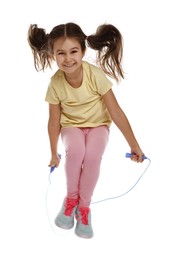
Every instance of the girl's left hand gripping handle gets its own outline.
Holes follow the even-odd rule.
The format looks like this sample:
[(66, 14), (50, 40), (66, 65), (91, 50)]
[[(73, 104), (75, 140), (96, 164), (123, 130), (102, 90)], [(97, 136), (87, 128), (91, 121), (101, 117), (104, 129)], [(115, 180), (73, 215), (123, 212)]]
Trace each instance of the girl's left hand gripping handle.
[[(132, 154), (130, 153), (126, 153), (125, 156), (127, 158), (131, 158), (132, 156)], [(147, 157), (143, 155), (142, 159), (143, 157), (143, 161), (145, 159), (149, 159)]]
[[(51, 173), (55, 170), (56, 166), (52, 166), (50, 169), (50, 173)], [(61, 154), (58, 154), (58, 155), (61, 160)]]

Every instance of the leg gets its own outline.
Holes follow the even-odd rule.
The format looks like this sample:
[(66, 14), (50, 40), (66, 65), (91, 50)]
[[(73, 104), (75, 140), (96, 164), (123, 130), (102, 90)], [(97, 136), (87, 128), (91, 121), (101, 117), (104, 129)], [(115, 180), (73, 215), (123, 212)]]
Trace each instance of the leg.
[(66, 156), (65, 167), (67, 183), (67, 195), (65, 199), (64, 200), (62, 207), (60, 211), (55, 219), (55, 223), (58, 227), (66, 229), (71, 229), (74, 225), (74, 216), (77, 209), (79, 193), (79, 181), (82, 168), (82, 164), (84, 159), (85, 151), (85, 136), (83, 132), (79, 129), (77, 128), (65, 128), (61, 130), (61, 135), (63, 143), (65, 147), (66, 152)]
[(86, 137), (86, 150), (84, 158), (84, 162), (82, 172), (80, 179), (80, 183), (79, 194), (80, 197), (79, 204), (80, 207), (89, 207), (93, 193), (95, 187), (99, 176), (100, 170), (101, 159), (107, 145), (109, 136), (109, 131), (108, 127), (104, 126), (100, 126), (95, 128), (90, 129)]
[(65, 147), (66, 155), (65, 168), (67, 183), (67, 197), (70, 198), (77, 199), (79, 195), (79, 182), (82, 169), (82, 164), (84, 159), (85, 151), (85, 136), (82, 130), (78, 128), (74, 127), (69, 127), (71, 128), (63, 128), (61, 131), (61, 135), (63, 143)]

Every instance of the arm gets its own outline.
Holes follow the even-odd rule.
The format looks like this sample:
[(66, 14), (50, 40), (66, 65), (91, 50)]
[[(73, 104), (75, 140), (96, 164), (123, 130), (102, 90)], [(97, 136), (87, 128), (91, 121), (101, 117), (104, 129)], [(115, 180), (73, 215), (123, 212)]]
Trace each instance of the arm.
[(144, 155), (135, 137), (129, 122), (126, 116), (120, 107), (112, 91), (113, 90), (109, 90), (103, 97), (104, 102), (109, 113), (112, 119), (115, 124), (120, 130), (124, 136), (126, 140), (131, 148), (131, 153), (134, 154), (131, 159), (138, 162), (142, 162), (142, 156)]
[(60, 118), (61, 114), (60, 107), (59, 103), (58, 105), (49, 104), (49, 113), (48, 130), (50, 143), (51, 151), (51, 160), (49, 165), (50, 167), (55, 165), (58, 166), (60, 161), (57, 150), (58, 142), (60, 134), (61, 125), (60, 124)]

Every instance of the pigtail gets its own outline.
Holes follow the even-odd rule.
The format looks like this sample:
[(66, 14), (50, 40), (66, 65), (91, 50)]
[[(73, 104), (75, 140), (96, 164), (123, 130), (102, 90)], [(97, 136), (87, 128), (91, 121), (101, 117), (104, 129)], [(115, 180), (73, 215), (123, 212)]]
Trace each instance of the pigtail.
[(43, 70), (49, 66), (51, 69), (51, 56), (48, 50), (48, 34), (46, 34), (45, 30), (41, 28), (37, 28), (39, 27), (35, 24), (31, 25), (30, 26), (28, 32), (28, 42), (32, 50), (34, 59), (34, 65), (37, 71)]
[(88, 46), (93, 49), (98, 51), (97, 52), (97, 63), (100, 68), (110, 77), (114, 78), (117, 82), (121, 79), (119, 78), (124, 78), (123, 72), (121, 64), (123, 52), (122, 40), (122, 36), (117, 28), (110, 24), (105, 24), (100, 26), (99, 26), (95, 34), (88, 36), (87, 41)]

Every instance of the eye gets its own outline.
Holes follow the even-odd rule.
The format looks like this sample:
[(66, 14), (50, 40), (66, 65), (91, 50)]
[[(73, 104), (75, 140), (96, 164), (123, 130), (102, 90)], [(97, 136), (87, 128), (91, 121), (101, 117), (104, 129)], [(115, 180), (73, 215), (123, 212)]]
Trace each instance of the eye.
[(59, 52), (58, 55), (64, 55), (64, 52)]
[(73, 54), (79, 52), (76, 50), (74, 50), (70, 52)]

